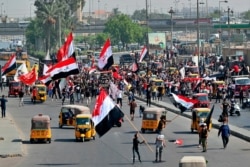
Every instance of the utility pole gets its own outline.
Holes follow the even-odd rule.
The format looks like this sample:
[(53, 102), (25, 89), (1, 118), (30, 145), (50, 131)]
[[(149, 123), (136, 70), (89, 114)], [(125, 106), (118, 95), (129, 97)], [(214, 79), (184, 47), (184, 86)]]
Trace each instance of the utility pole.
[(233, 11), (228, 7), (227, 11), (228, 17), (228, 55), (231, 55), (231, 48), (230, 44), (231, 46), (230, 42), (231, 38), (230, 40), (231, 36), (230, 25), (230, 13), (233, 14)]
[(171, 16), (171, 40), (170, 47), (170, 51), (172, 54), (173, 44), (173, 14), (175, 13), (173, 9), (172, 10), (172, 6), (169, 12), (169, 13)]
[(199, 0), (197, 0), (197, 49), (198, 63), (197, 65), (199, 66), (200, 58), (200, 37), (199, 22)]

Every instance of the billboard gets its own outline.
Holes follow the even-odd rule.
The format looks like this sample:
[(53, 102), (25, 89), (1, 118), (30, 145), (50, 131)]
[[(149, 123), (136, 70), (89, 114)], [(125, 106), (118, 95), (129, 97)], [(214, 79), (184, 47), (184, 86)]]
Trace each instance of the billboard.
[(148, 35), (149, 45), (159, 45), (164, 48), (166, 47), (166, 34), (164, 33), (149, 33)]

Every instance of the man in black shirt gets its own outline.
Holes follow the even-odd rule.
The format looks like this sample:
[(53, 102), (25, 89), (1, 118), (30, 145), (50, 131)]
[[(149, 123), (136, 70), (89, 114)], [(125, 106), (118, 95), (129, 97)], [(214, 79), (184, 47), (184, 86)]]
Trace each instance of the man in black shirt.
[(135, 163), (135, 153), (137, 153), (139, 161), (141, 162), (140, 156), (139, 149), (138, 145), (146, 142), (144, 141), (140, 142), (138, 139), (138, 133), (139, 132), (135, 133), (133, 140), (133, 149), (132, 147), (133, 155), (133, 163)]

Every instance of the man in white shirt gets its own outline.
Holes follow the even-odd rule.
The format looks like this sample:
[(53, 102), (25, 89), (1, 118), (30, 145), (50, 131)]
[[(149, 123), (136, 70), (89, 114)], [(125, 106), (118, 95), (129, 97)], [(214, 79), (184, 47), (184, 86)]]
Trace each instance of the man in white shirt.
[(158, 162), (158, 159), (160, 163), (161, 161), (163, 147), (167, 147), (166, 146), (165, 136), (163, 134), (159, 134), (158, 136), (157, 134), (155, 145), (156, 143), (156, 157), (155, 162)]

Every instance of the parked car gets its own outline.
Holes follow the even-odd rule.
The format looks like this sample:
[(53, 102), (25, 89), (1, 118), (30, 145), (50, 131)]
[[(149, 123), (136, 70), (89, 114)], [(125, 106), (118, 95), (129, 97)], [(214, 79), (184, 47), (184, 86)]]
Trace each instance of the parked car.
[(128, 54), (124, 54), (120, 56), (120, 65), (131, 64), (134, 62), (134, 57), (132, 55)]

